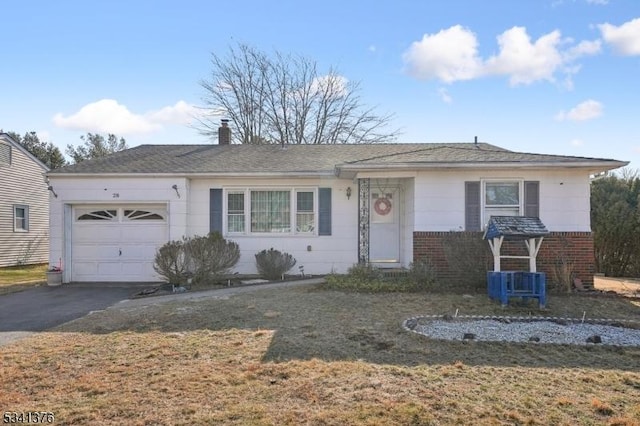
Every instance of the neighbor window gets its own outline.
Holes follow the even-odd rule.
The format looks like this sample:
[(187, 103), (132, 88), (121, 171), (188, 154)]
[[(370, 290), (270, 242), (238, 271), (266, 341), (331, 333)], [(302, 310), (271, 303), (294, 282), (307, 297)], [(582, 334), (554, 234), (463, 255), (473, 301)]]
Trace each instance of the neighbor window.
[(516, 216), (520, 215), (521, 209), (521, 182), (517, 181), (486, 181), (484, 184), (484, 221), (486, 224), (491, 216)]
[(1, 143), (0, 144), (0, 166), (3, 165), (11, 165), (11, 146), (7, 144)]
[(29, 230), (29, 207), (25, 205), (14, 205), (14, 232), (24, 232)]

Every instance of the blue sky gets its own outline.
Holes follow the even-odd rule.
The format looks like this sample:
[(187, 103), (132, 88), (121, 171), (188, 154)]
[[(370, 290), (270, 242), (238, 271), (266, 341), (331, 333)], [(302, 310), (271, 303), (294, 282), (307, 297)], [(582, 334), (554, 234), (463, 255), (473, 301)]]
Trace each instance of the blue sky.
[(125, 137), (130, 146), (152, 143), (208, 143), (190, 124), (204, 94), (198, 82), (208, 77), (211, 52), (224, 55), (230, 45), (243, 42), (262, 50), (300, 54), (317, 61), (322, 70), (334, 65), (347, 80), (360, 82), (363, 103), (376, 107), (379, 114), (394, 113), (393, 125), (403, 132), (397, 142), (471, 142), (476, 135), (479, 140), (517, 151), (609, 158), (631, 161), (631, 166), (640, 169), (640, 2), (636, 0), (559, 0), (335, 1), (311, 2), (291, 1), (119, 1), (42, 1), (25, 0), (2, 2), (3, 21), (0, 48), (4, 64), (0, 68), (0, 127), (5, 131), (37, 131), (40, 137), (62, 148), (82, 143), (79, 137), (87, 132), (112, 133)]

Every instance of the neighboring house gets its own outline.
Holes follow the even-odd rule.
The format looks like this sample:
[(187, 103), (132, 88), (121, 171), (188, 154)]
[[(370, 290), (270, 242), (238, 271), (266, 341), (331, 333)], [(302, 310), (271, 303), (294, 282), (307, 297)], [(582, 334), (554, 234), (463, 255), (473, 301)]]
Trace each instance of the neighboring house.
[(49, 244), (48, 240), (49, 220), (49, 193), (45, 179), (45, 175), (49, 170), (46, 166), (8, 135), (0, 132), (0, 267), (48, 262), (49, 256)]
[(406, 267), (417, 258), (441, 256), (441, 240), (454, 231), (480, 232), (491, 215), (520, 215), (539, 216), (551, 233), (544, 241), (554, 248), (561, 239), (577, 247), (570, 254), (583, 281), (590, 282), (593, 271), (593, 243), (590, 226), (590, 175), (626, 165), (622, 161), (514, 152), (484, 143), (340, 145), (145, 145), (50, 172), (49, 177), (57, 198), (51, 198), (50, 226), (51, 263), (63, 258), (65, 281), (157, 281), (152, 265), (156, 249), (167, 241), (217, 231), (239, 244), (241, 255), (236, 272), (255, 273), (255, 253), (271, 247), (292, 254), (308, 275), (345, 271), (355, 263), (365, 262), (388, 267)]

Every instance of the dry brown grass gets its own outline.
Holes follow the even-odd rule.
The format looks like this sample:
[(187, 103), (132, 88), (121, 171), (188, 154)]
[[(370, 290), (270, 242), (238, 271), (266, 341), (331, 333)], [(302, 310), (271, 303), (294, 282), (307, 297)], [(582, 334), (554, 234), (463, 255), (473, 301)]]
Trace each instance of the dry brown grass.
[(640, 279), (624, 278), (617, 278), (596, 276), (594, 279), (594, 287), (598, 290), (609, 292), (614, 292), (629, 297), (640, 298)]
[[(400, 321), (415, 314), (450, 313), (458, 309), (461, 314), (499, 313), (525, 315), (538, 309), (530, 307), (510, 307), (505, 311), (479, 294), (469, 299), (458, 295), (348, 294), (312, 288), (296, 288), (255, 292), (233, 296), (227, 300), (210, 299), (133, 308), (111, 309), (0, 349), (0, 405), (5, 410), (53, 410), (60, 424), (395, 424), (640, 424), (640, 348), (579, 347), (547, 345), (445, 342), (432, 340), (401, 330)], [(638, 318), (640, 309), (621, 298), (551, 297), (548, 315), (601, 317)]]
[(10, 267), (0, 268), (0, 295), (24, 290), (37, 285), (42, 285), (46, 283), (46, 271), (48, 266), (44, 263), (39, 265), (33, 265)]

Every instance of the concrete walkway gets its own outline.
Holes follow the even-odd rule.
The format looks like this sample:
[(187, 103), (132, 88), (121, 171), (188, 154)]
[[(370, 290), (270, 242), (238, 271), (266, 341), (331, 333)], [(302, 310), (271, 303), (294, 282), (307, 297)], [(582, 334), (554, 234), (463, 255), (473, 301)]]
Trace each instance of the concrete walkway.
[(284, 288), (303, 285), (313, 285), (320, 284), (325, 282), (324, 278), (313, 278), (306, 279), (265, 284), (234, 286), (220, 289), (216, 289), (193, 292), (177, 293), (168, 295), (153, 297), (154, 296), (133, 299), (123, 300), (112, 306), (112, 308), (124, 308), (142, 306), (146, 306), (177, 301), (187, 301), (211, 298), (225, 298), (231, 295), (240, 294), (261, 290)]

